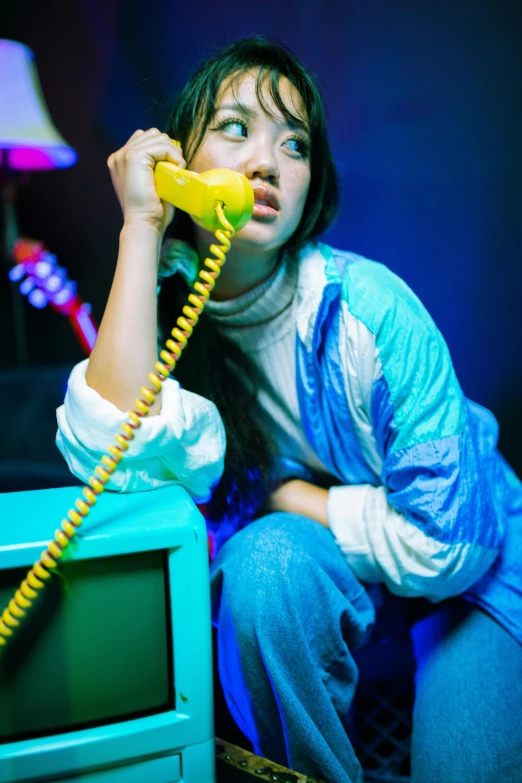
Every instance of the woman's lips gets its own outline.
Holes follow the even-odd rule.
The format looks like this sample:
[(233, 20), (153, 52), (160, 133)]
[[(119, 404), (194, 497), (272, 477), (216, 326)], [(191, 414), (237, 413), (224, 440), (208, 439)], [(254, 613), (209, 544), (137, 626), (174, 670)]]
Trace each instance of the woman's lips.
[(255, 203), (253, 211), (253, 217), (273, 218), (277, 216), (280, 206), (276, 192), (272, 188), (267, 185), (261, 184), (255, 184), (253, 188)]
[(278, 211), (272, 207), (262, 203), (258, 203), (257, 200), (254, 205), (253, 212), (253, 216), (258, 217), (275, 217), (278, 215)]

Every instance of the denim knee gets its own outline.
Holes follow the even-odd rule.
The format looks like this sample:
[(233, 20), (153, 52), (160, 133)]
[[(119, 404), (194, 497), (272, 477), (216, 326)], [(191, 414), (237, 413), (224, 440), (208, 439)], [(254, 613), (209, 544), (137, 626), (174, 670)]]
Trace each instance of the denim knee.
[(320, 642), (322, 637), (334, 638), (327, 627), (337, 613), (336, 624), (341, 626), (343, 641), (350, 649), (356, 649), (365, 642), (374, 621), (374, 607), (368, 595), (353, 573), (329, 529), (310, 519), (285, 512), (277, 512), (257, 520), (237, 533), (223, 546), (211, 567), (213, 620), (218, 626), (223, 599), (226, 603), (226, 612), (231, 616), (238, 635), (247, 637), (255, 633), (256, 626), (261, 626), (264, 633), (271, 632), (282, 637), (284, 631), (291, 635), (293, 623), (298, 620), (308, 638)]
[(330, 530), (307, 518), (285, 513), (276, 513), (258, 520), (235, 534), (221, 549), (211, 568), (213, 620), (217, 627), (219, 675), (231, 713), (258, 753), (308, 775), (342, 783), (362, 780), (361, 771), (347, 735), (348, 714), (357, 682), (357, 668), (350, 651), (363, 643), (374, 617), (373, 603), (350, 569)]

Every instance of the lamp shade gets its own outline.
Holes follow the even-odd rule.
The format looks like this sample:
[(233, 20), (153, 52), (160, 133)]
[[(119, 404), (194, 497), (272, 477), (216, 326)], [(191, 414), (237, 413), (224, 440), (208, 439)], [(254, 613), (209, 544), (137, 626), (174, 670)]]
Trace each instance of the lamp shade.
[(0, 149), (7, 165), (10, 169), (23, 170), (48, 169), (65, 167), (75, 164), (77, 157), (76, 152), (68, 145), (55, 128), (49, 114), (42, 91), (32, 51), (26, 45), (10, 40), (0, 39)]

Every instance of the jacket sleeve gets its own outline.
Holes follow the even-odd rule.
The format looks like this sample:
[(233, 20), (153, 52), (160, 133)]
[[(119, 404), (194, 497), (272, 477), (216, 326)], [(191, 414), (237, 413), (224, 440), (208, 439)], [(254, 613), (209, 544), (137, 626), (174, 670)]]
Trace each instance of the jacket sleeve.
[(360, 383), (360, 379), (371, 377), (371, 383), (359, 390), (359, 399), (381, 462), (380, 485), (343, 486), (330, 489), (328, 501), (328, 522), (356, 575), (366, 582), (384, 582), (393, 593), (405, 596), (423, 596), (434, 602), (462, 593), (487, 571), (498, 554), (503, 534), (503, 518), (495, 508), (473, 417), (455, 376), (447, 346), (428, 313), (406, 284), (382, 265), (365, 260), (352, 266), (345, 287), (341, 328), (349, 331), (351, 319), (363, 324), (367, 334), (366, 346), (358, 353), (359, 368), (356, 379), (348, 377), (349, 366), (343, 367), (346, 383)]
[[(225, 448), (225, 436), (223, 424), (214, 404), (195, 394), (181, 389), (178, 382), (167, 378), (163, 387), (161, 414), (142, 419), (142, 424), (123, 459), (107, 484), (107, 488), (119, 492), (142, 491), (173, 484), (181, 484), (197, 502), (207, 502), (222, 473)], [(58, 428), (56, 442), (72, 473), (85, 483), (101, 457), (112, 443), (127, 415), (88, 386), (85, 377), (88, 359), (75, 366), (70, 376), (64, 404), (57, 409)]]

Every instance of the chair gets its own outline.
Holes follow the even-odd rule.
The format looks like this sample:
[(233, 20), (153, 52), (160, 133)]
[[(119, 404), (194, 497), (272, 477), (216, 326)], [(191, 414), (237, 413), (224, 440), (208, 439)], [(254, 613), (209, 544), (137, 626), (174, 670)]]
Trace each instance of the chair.
[(8, 492), (79, 485), (80, 483), (70, 472), (62, 456), (55, 445), (56, 423), (55, 409), (63, 402), (68, 377), (72, 367), (67, 365), (58, 365), (5, 370), (0, 372), (0, 405), (3, 412), (0, 442), (0, 492)]
[(408, 783), (410, 776), (410, 753), (414, 691), (414, 676), (415, 664), (409, 635), (405, 631), (395, 636), (377, 640), (356, 653), (360, 677), (351, 711), (351, 729), (349, 733), (357, 756), (363, 768), (365, 783)]

